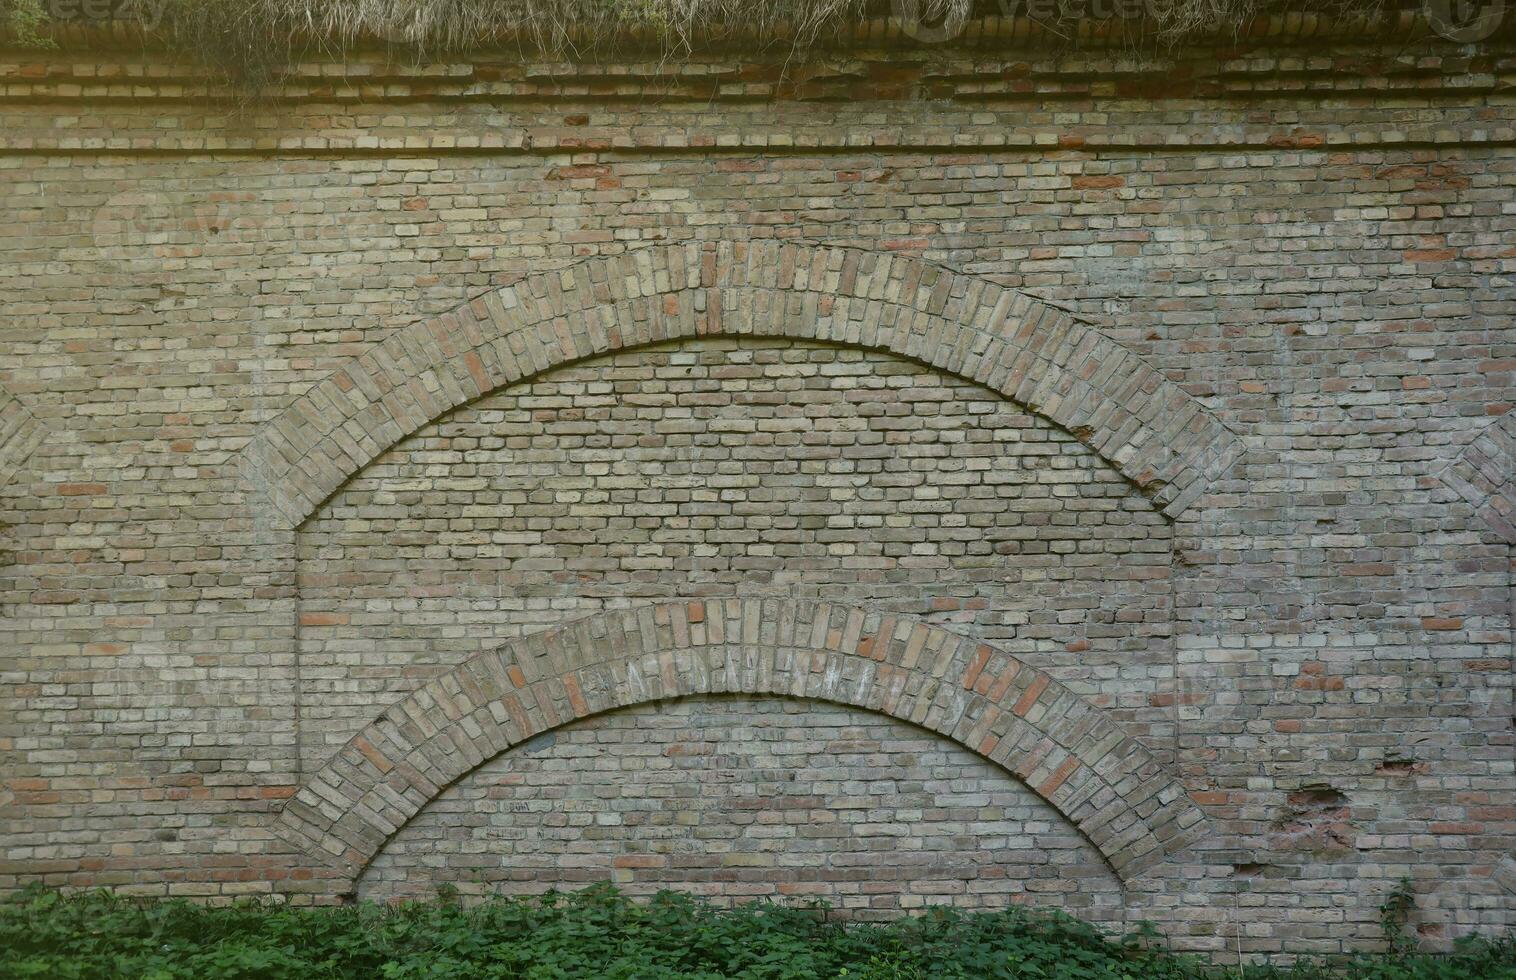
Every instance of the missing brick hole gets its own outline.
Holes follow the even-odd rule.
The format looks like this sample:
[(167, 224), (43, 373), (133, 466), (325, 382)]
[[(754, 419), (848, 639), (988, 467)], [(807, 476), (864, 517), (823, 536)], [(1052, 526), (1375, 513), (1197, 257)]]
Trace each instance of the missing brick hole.
[(1262, 877), (1270, 865), (1258, 862), (1235, 863), (1233, 873), (1237, 879), (1249, 879)]
[(1289, 794), (1287, 798), (1289, 806), (1298, 811), (1334, 809), (1347, 806), (1348, 798), (1344, 793), (1328, 785), (1319, 784), (1307, 786)]
[(1376, 772), (1383, 775), (1400, 776), (1414, 775), (1425, 771), (1424, 765), (1410, 758), (1392, 756), (1382, 760), (1376, 768)]
[(1274, 848), (1312, 853), (1338, 853), (1352, 849), (1356, 837), (1356, 829), (1350, 820), (1350, 803), (1346, 794), (1328, 784), (1311, 784), (1289, 793), (1284, 806), (1280, 808), (1270, 840)]

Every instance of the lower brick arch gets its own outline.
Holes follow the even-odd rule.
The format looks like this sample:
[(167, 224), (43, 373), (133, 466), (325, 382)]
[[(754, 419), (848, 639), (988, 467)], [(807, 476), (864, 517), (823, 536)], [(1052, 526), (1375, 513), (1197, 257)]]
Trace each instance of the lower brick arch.
[(718, 694), (642, 704), (569, 723), (499, 754), (447, 788), (391, 838), (355, 882), (356, 899), (382, 903), (431, 897), (446, 883), (470, 898), (543, 895), (612, 882), (627, 895), (646, 897), (673, 888), (724, 903), (752, 900), (820, 900), (849, 920), (887, 920), (932, 904), (977, 911), (1015, 904), (1047, 905), (1114, 928), (1125, 922), (1127, 890), (1089, 841), (1028, 787), (979, 755), (935, 733), (868, 710), (823, 701), (768, 695)]
[(829, 603), (726, 599), (649, 605), (596, 616), (528, 637), (474, 657), (391, 706), (304, 783), (277, 818), (278, 831), (353, 882), (392, 837), (444, 788), (516, 744), (585, 716), (660, 700), (716, 694), (768, 694), (819, 700), (870, 710), (942, 734), (1014, 774), (1078, 828), (1124, 881), (1151, 868), (1204, 834), (1204, 815), (1150, 753), (1094, 707), (1049, 677), (992, 647), (907, 618)]

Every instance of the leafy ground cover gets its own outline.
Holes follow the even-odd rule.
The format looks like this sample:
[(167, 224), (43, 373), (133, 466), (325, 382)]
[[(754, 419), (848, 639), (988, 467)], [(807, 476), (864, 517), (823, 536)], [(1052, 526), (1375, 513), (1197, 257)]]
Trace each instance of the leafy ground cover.
[(1150, 931), (1115, 938), (1069, 916), (1018, 909), (981, 914), (940, 910), (883, 924), (845, 924), (822, 908), (758, 904), (724, 910), (672, 892), (635, 902), (604, 886), (571, 895), (555, 894), (536, 899), (496, 899), (466, 908), (448, 895), (427, 903), (318, 908), (249, 903), (212, 907), (181, 901), (139, 901), (97, 892), (68, 895), (33, 887), (0, 902), (0, 978), (192, 980), (267, 978), (394, 980), (564, 980), (582, 978), (601, 980), (940, 980), (1129, 978), (1133, 980), (1327, 980), (1516, 979), (1516, 946), (1509, 941), (1470, 943), (1446, 958), (1398, 954), (1327, 964), (1227, 969), (1166, 952)]

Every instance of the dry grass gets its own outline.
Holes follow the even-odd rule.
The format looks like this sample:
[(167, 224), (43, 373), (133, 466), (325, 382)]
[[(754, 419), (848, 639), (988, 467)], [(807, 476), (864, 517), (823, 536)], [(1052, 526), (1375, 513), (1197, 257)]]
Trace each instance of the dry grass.
[[(365, 41), (380, 40), (430, 50), (460, 50), (492, 37), (508, 37), (544, 51), (571, 53), (603, 49), (630, 42), (643, 47), (652, 42), (671, 51), (687, 51), (699, 43), (717, 43), (734, 38), (769, 38), (804, 47), (826, 37), (828, 32), (866, 18), (891, 15), (890, 0), (239, 0), (173, 0), (213, 8), (223, 17), (233, 8), (247, 24), (276, 24), (297, 28), (345, 48)], [(977, 0), (909, 0), (922, 20), (933, 24), (953, 14), (1037, 11), (1045, 24), (1072, 23), (1088, 10), (1144, 9), (1143, 28), (1152, 37), (1175, 41), (1201, 33), (1240, 29), (1264, 8), (1285, 6), (1317, 12), (1377, 11), (1383, 0), (1302, 0), (1293, 4), (1270, 0), (1106, 0), (1093, 4), (1088, 0)], [(1063, 13), (1047, 19), (1040, 12), (1052, 6)]]
[(869, 0), (505, 0), (329, 0), (314, 4), (304, 0), (253, 0), (273, 20), (305, 26), (315, 35), (350, 43), (376, 38), (423, 48), (457, 50), (493, 35), (507, 35), (542, 50), (568, 53), (610, 46), (623, 39), (654, 39), (673, 50), (688, 50), (699, 38), (720, 40), (738, 33), (747, 36), (795, 36), (810, 42), (828, 27), (864, 16)]
[[(387, 45), (424, 59), (484, 46), (507, 44), (577, 59), (633, 49), (675, 57), (700, 47), (742, 42), (747, 48), (778, 45), (797, 50), (819, 44), (851, 24), (892, 14), (891, 0), (124, 0), (124, 12), (148, 12), (153, 32), (173, 47), (193, 53), (244, 80), (264, 80), (295, 57), (312, 51), (336, 58), (364, 46)], [(1176, 43), (1197, 35), (1240, 31), (1259, 13), (1282, 7), (1319, 13), (1376, 13), (1386, 0), (1124, 0), (1121, 8), (1105, 0), (1098, 9), (1129, 9), (1134, 2), (1147, 12), (1143, 19), (1121, 21), (1129, 36), (1157, 43)], [(920, 0), (909, 0), (924, 22), (934, 22), (975, 11), (989, 14), (1047, 10), (1047, 0), (976, 0)], [(0, 0), (0, 25), (8, 25), (13, 37), (46, 36), (48, 0)], [(1064, 14), (1040, 18), (1045, 29), (1072, 37), (1081, 12), (1091, 9), (1088, 0), (1062, 0)]]

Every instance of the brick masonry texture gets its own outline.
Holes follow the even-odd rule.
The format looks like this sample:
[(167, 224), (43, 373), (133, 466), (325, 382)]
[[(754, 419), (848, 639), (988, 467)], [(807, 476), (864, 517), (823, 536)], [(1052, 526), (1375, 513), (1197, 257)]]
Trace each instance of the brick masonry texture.
[(1362, 41), (1171, 54), (863, 46), (806, 62), (565, 65), (492, 59), (411, 69), (374, 60), (301, 66), (276, 101), (239, 108), (193, 69), (124, 53), (0, 56), (0, 888), (34, 880), (226, 901), (248, 893), (316, 903), (422, 894), (438, 881), (527, 892), (609, 877), (636, 892), (677, 885), (720, 899), (816, 894), (870, 917), (927, 904), (1047, 903), (1112, 923), (1152, 920), (1181, 947), (1217, 957), (1375, 948), (1380, 901), (1402, 875), (1414, 881), (1416, 926), (1429, 944), (1512, 925), (1516, 905), (1516, 778), (1511, 699), (1516, 146), (1510, 48)]

